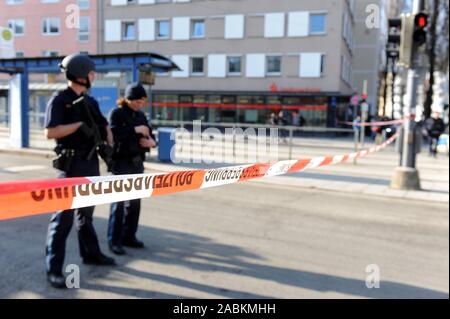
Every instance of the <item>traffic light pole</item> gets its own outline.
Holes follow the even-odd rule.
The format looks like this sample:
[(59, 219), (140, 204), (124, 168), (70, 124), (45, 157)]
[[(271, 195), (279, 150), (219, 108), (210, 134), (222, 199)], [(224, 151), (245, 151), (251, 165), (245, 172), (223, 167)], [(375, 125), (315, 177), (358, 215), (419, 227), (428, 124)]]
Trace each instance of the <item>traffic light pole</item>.
[(408, 100), (404, 108), (404, 115), (406, 119), (404, 127), (403, 140), (402, 167), (415, 169), (415, 159), (416, 155), (415, 144), (415, 121), (412, 117), (415, 115), (415, 111), (417, 99), (418, 74), (415, 68), (408, 71), (407, 88), (408, 96)]
[[(409, 49), (411, 50), (410, 69), (407, 76), (407, 90), (408, 98), (404, 108), (405, 123), (403, 127), (402, 141), (402, 149), (401, 166), (396, 169), (394, 177), (391, 183), (391, 188), (397, 189), (418, 190), (421, 188), (418, 170), (416, 168), (416, 151), (415, 147), (416, 143), (415, 120), (414, 118), (417, 99), (418, 77), (417, 66), (417, 46), (414, 40), (412, 39), (403, 39), (403, 41), (412, 41)], [(422, 7), (422, 0), (414, 0), (412, 15), (418, 14)], [(402, 27), (406, 28), (409, 26), (405, 25)]]

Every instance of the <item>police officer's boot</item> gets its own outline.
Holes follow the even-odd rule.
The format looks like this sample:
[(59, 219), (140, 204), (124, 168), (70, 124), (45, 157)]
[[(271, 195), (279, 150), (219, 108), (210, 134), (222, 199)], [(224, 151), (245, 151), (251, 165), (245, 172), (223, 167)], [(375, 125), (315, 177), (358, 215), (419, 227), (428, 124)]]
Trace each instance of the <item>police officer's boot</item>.
[(89, 265), (112, 266), (116, 265), (115, 261), (113, 258), (106, 256), (101, 253), (98, 254), (98, 255), (90, 257), (84, 258), (83, 259), (83, 263)]
[(144, 243), (136, 238), (134, 237), (135, 238), (128, 239), (124, 239), (122, 245), (123, 243), (123, 246), (134, 248), (144, 248)]
[(124, 255), (126, 252), (121, 245), (115, 245), (110, 243), (109, 245), (109, 249), (112, 250), (110, 251), (117, 255)]
[(61, 274), (51, 273), (47, 273), (47, 279), (51, 286), (55, 288), (67, 288), (66, 283), (66, 278)]

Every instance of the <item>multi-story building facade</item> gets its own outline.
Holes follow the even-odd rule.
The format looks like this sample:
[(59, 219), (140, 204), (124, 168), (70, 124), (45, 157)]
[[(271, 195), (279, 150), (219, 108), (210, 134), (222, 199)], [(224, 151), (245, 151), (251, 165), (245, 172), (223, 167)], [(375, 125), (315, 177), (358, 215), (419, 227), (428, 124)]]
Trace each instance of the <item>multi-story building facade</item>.
[(265, 123), (271, 112), (283, 109), (303, 115), (309, 125), (335, 125), (337, 116), (341, 118), (345, 116), (349, 98), (354, 91), (352, 65), (353, 55), (354, 1), (344, 0), (283, 0), (279, 1), (267, 0), (106, 0), (102, 2), (104, 20), (99, 49), (100, 53), (117, 53), (135, 51), (154, 51), (172, 58), (180, 67), (181, 71), (158, 76), (154, 87), (153, 104), (153, 118), (157, 120), (188, 120), (199, 119), (210, 122), (244, 122)]
[(14, 46), (17, 57), (28, 56), (27, 57), (64, 55), (76, 52), (86, 52), (92, 54), (97, 53), (98, 43), (97, 33), (98, 9), (98, 0), (0, 0), (0, 26), (8, 27), (14, 31)]
[[(64, 56), (68, 54), (79, 52), (94, 54), (98, 51), (98, 27), (97, 22), (101, 13), (98, 9), (98, 0), (0, 0), (0, 26), (10, 28), (14, 35), (14, 49), (16, 57)], [(56, 88), (61, 86), (56, 83), (40, 84), (44, 82), (55, 82), (59, 78), (30, 74), (30, 120), (32, 124), (42, 125), (43, 121), (46, 102)], [(0, 124), (8, 122), (8, 76), (0, 73)], [(64, 77), (60, 77), (61, 82)]]
[(381, 83), (386, 67), (387, 60), (386, 53), (386, 46), (388, 34), (388, 22), (387, 18), (388, 14), (390, 1), (386, 0), (355, 0), (355, 22), (353, 71), (354, 75), (354, 84), (356, 88), (356, 92), (360, 94), (366, 93), (368, 102), (371, 107), (371, 114), (376, 116), (378, 109), (379, 95)]

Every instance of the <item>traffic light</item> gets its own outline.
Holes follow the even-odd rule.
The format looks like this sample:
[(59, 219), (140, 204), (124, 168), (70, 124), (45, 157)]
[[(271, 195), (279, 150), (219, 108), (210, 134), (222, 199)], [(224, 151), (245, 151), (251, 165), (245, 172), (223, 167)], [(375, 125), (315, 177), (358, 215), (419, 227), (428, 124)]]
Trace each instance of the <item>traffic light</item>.
[(388, 58), (397, 59), (399, 58), (399, 47), (401, 40), (401, 34), (402, 20), (399, 18), (392, 18), (388, 20), (389, 29), (388, 38), (386, 47), (387, 53)]
[(428, 15), (424, 13), (419, 13), (415, 15), (414, 20), (414, 28), (413, 37), (414, 43), (418, 46), (420, 46), (426, 43), (427, 35)]

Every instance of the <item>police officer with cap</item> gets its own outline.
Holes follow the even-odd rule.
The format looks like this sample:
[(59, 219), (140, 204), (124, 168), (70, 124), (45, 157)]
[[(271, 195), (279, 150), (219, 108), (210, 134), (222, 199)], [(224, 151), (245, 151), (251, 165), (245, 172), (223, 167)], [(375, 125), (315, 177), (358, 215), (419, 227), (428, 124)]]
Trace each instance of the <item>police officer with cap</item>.
[[(48, 103), (46, 113), (46, 125), (45, 134), (48, 139), (55, 139), (57, 144), (55, 150), (58, 156), (54, 161), (54, 167), (60, 171), (60, 178), (95, 176), (100, 176), (97, 144), (99, 137), (103, 143), (112, 145), (113, 141), (112, 134), (106, 119), (102, 116), (97, 101), (86, 94), (95, 76), (95, 64), (87, 55), (71, 55), (64, 58), (60, 66), (68, 81), (68, 88), (56, 94)], [(72, 210), (58, 211), (52, 216), (48, 229), (46, 248), (46, 263), (47, 279), (52, 286), (58, 288), (66, 288), (65, 279), (62, 271), (64, 262), (66, 241), (72, 226), (75, 214), (80, 254), (84, 263), (94, 265), (115, 265), (114, 259), (106, 256), (101, 252), (93, 223), (94, 206)]]
[[(128, 86), (125, 91), (125, 98), (118, 100), (118, 108), (114, 109), (110, 115), (110, 123), (115, 142), (111, 172), (116, 175), (135, 174), (140, 174), (144, 172), (144, 166), (145, 154), (150, 151), (150, 148), (156, 147), (155, 137), (145, 115), (141, 110), (147, 103), (147, 95), (144, 87), (138, 83), (133, 83)], [(124, 202), (118, 202), (111, 205), (108, 233), (108, 239), (110, 250), (117, 255), (121, 255), (125, 254), (124, 246), (135, 248), (143, 248), (145, 244), (136, 238), (140, 212), (140, 199)]]

